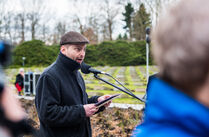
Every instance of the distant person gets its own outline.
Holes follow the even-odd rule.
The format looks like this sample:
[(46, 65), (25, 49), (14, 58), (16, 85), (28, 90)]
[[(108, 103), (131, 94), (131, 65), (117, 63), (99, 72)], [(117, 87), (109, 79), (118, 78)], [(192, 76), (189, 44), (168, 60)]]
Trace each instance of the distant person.
[(19, 72), (16, 76), (15, 86), (18, 92), (18, 95), (22, 95), (23, 94), (24, 80), (24, 70), (25, 69), (21, 68), (20, 67)]
[(137, 126), (133, 133), (134, 137), (209, 137), (209, 6), (209, 0), (182, 0), (167, 12), (166, 15), (161, 18), (158, 23), (152, 34), (154, 59), (159, 67), (160, 72), (159, 72), (157, 77), (153, 77), (149, 82), (144, 122), (140, 125)]
[[(109, 97), (109, 95), (88, 97), (86, 90), (84, 81), (79, 71), (78, 72), (85, 57), (86, 51), (86, 44), (89, 42), (86, 37), (76, 32), (71, 31), (61, 36), (60, 47), (60, 52), (56, 61), (43, 72), (40, 77), (37, 84), (35, 102), (40, 122), (40, 133), (42, 137), (91, 137), (92, 135), (91, 127), (90, 122), (90, 117), (101, 110), (101, 109), (96, 108), (95, 103), (103, 100)], [(106, 104), (106, 108), (107, 106), (110, 104)]]

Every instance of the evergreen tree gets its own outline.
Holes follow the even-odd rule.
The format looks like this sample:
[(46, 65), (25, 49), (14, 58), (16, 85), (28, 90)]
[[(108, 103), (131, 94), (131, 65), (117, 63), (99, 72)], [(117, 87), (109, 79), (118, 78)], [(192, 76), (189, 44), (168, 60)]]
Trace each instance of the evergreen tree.
[(125, 13), (122, 13), (125, 19), (122, 21), (125, 21), (126, 24), (123, 28), (128, 30), (129, 31), (130, 39), (132, 39), (132, 15), (134, 11), (134, 8), (133, 8), (131, 3), (127, 3), (127, 5), (125, 7)]
[(123, 37), (123, 40), (128, 40), (127, 34), (125, 33)]
[(122, 40), (123, 39), (121, 35), (122, 34), (119, 34), (117, 40)]
[(135, 14), (133, 20), (133, 37), (137, 40), (141, 40), (145, 39), (146, 32), (145, 31), (146, 27), (151, 25), (150, 16), (150, 14), (146, 12), (146, 10), (144, 4), (141, 4), (138, 11)]

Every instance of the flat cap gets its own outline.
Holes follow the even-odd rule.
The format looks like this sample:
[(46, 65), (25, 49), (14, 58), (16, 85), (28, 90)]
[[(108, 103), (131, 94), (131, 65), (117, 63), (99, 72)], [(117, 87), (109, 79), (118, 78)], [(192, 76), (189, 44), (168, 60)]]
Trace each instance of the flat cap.
[(61, 38), (60, 45), (73, 44), (85, 44), (89, 43), (89, 41), (86, 37), (79, 33), (74, 31), (72, 31), (65, 33)]

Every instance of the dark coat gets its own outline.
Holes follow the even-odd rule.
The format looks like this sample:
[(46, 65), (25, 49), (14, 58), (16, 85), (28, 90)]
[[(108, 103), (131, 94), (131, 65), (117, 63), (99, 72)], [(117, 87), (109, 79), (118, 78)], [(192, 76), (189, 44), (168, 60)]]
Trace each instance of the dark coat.
[(80, 68), (80, 64), (69, 58), (60, 53), (55, 63), (54, 63), (46, 69), (40, 77), (36, 89), (36, 93), (35, 102), (38, 114), (40, 121), (40, 132), (42, 137), (92, 137), (91, 132), (90, 119), (86, 116), (83, 104), (96, 103), (99, 96), (95, 96), (89, 99), (86, 92), (85, 85), (84, 81), (78, 69)]
[(19, 83), (17, 84), (23, 88), (24, 83), (23, 79), (24, 80), (23, 76), (21, 74), (17, 74), (16, 77), (16, 79), (15, 84)]

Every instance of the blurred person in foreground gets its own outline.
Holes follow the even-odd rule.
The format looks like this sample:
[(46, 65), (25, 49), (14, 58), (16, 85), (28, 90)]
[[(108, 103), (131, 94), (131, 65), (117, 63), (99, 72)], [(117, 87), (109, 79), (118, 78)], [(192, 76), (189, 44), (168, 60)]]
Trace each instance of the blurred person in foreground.
[(13, 90), (6, 85), (5, 79), (6, 79), (3, 71), (3, 67), (6, 67), (10, 62), (10, 58), (11, 54), (10, 50), (11, 45), (8, 43), (4, 41), (0, 40), (0, 137), (18, 137), (22, 136), (26, 134), (37, 135), (34, 128), (30, 125), (27, 123), (31, 121), (27, 120), (27, 115), (24, 110), (21, 106), (20, 102), (16, 99), (13, 93)]
[(209, 0), (181, 0), (177, 5), (169, 10), (166, 15), (161, 18), (158, 23), (152, 34), (153, 50), (154, 59), (159, 67), (160, 71), (157, 77), (151, 79), (149, 84), (144, 121), (142, 124), (137, 126), (133, 133), (133, 137), (204, 137), (209, 136), (209, 6)]
[[(79, 71), (78, 72), (85, 57), (86, 51), (86, 44), (89, 42), (86, 37), (77, 32), (71, 31), (61, 36), (60, 47), (60, 52), (57, 58), (57, 60), (42, 73), (37, 84), (35, 102), (38, 114), (40, 121), (40, 132), (42, 137), (91, 137), (92, 135), (91, 127), (90, 122), (90, 117), (94, 114), (104, 109), (104, 107), (99, 109), (95, 106), (95, 102), (101, 101), (109, 97), (109, 95), (88, 97), (86, 90), (84, 81)], [(106, 107), (110, 104), (108, 103)]]
[(19, 72), (16, 76), (15, 86), (18, 92), (18, 95), (22, 95), (23, 94), (24, 80), (24, 70), (25, 69), (21, 68), (20, 67)]
[(8, 87), (2, 84), (0, 84), (0, 118), (0, 137), (19, 137), (20, 135), (29, 134), (35, 131), (27, 122), (26, 120), (27, 116), (22, 107), (20, 103), (14, 96), (11, 89)]

